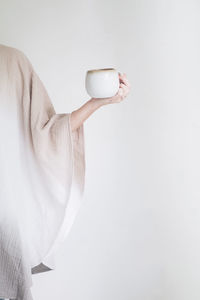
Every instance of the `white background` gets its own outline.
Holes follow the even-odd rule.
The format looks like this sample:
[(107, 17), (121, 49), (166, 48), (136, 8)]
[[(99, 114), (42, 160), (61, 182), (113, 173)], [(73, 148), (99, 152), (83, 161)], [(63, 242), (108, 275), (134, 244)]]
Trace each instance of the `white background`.
[(57, 267), (55, 271), (34, 275), (32, 289), (34, 300), (53, 300), (57, 299), (76, 300), (200, 300), (200, 97), (200, 57), (200, 9), (198, 1), (130, 0), (121, 1), (117, 0), (82, 1), (0, 0), (0, 43), (20, 49), (27, 55), (43, 82), (58, 113), (73, 111), (90, 99), (84, 88), (85, 73), (88, 69), (113, 67), (126, 74), (132, 86), (131, 92), (123, 102), (102, 107), (98, 110), (85, 122), (86, 182), (84, 202), (71, 231), (57, 258)]

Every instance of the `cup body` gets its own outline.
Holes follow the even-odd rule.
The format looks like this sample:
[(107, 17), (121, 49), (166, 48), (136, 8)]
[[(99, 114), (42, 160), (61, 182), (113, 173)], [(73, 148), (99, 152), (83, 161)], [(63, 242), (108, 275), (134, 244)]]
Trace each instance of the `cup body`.
[(105, 98), (114, 96), (117, 92), (119, 88), (119, 79), (118, 72), (116, 69), (112, 68), (108, 68), (104, 69), (98, 69), (88, 70), (86, 74), (85, 81), (85, 87), (88, 94), (93, 98)]

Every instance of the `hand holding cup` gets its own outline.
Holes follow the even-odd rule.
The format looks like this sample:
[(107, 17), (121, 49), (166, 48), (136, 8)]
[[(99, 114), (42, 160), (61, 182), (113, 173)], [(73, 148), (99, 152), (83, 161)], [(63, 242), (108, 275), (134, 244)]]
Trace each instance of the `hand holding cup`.
[(100, 69), (88, 70), (86, 76), (85, 81), (85, 85), (87, 92), (92, 98), (93, 100), (97, 100), (98, 101), (102, 104), (106, 104), (117, 103), (121, 102), (128, 94), (130, 90), (130, 83), (127, 78), (126, 74), (124, 73), (117, 72), (117, 70), (113, 68), (109, 68), (105, 69)]

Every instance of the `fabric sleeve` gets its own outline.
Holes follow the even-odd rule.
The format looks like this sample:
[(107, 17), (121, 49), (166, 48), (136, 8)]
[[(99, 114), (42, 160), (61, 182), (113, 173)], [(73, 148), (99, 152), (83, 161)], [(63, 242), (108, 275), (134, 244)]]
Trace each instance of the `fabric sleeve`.
[(83, 124), (74, 131), (72, 131), (70, 119), (71, 119), (71, 113), (66, 113), (56, 114), (54, 107), (44, 86), (37, 73), (33, 70), (32, 77), (31, 102), (31, 113), (30, 117), (33, 148), (35, 156), (43, 169), (50, 173), (64, 186), (69, 186), (69, 181), (72, 179), (70, 171), (73, 167), (75, 184), (82, 194), (84, 192), (85, 172), (85, 156), (84, 133), (84, 126)]
[(59, 245), (63, 242), (69, 232), (80, 207), (84, 192), (85, 178), (85, 156), (84, 133), (84, 126), (83, 124), (73, 132), (70, 121), (71, 113), (63, 113), (57, 114), (49, 96), (42, 82), (34, 69), (31, 76), (30, 91), (30, 102), (29, 107), (27, 107), (29, 118), (28, 122), (29, 126), (28, 130), (30, 139), (30, 143), (33, 155), (34, 163), (36, 163), (38, 176), (35, 182), (37, 191), (42, 191), (43, 196), (38, 194), (39, 204), (42, 210), (43, 217), (43, 221), (45, 228), (45, 235), (44, 242), (47, 256), (57, 249)]

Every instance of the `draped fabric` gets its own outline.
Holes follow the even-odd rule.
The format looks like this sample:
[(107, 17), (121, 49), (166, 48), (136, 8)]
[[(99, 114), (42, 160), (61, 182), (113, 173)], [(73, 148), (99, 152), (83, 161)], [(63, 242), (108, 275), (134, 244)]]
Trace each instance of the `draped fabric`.
[(70, 121), (71, 113), (57, 114), (46, 90), (43, 84), (26, 55), (19, 50), (5, 45), (0, 45), (0, 135), (1, 139), (0, 150), (0, 285), (0, 298), (11, 298), (19, 300), (28, 300), (32, 299), (30, 288), (32, 284), (32, 274), (53, 270), (55, 266), (55, 254), (64, 241), (69, 232), (83, 200), (85, 173), (84, 129), (83, 124), (73, 132)]

